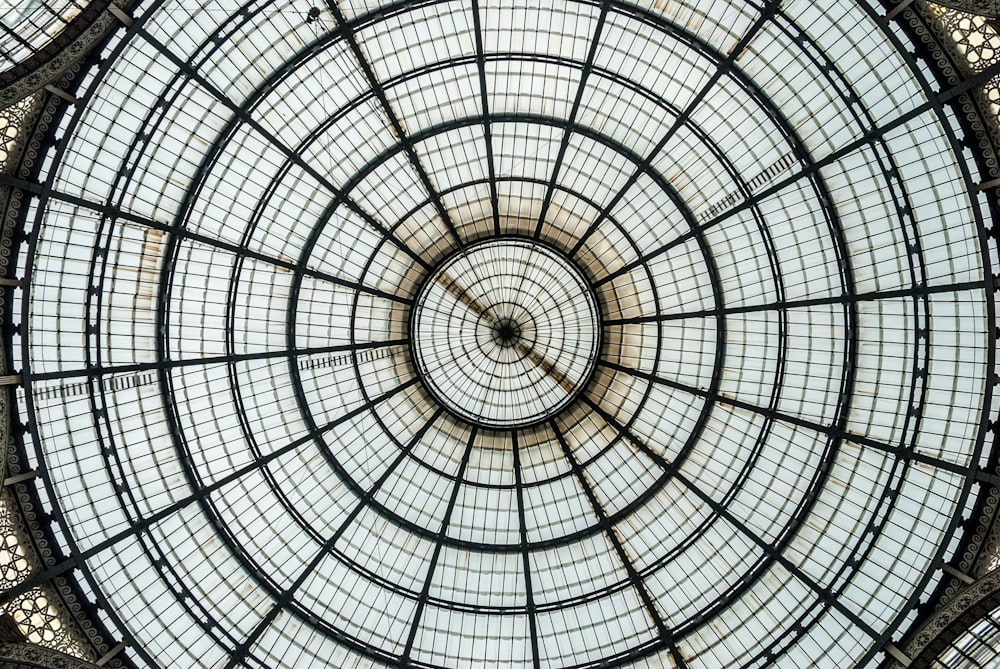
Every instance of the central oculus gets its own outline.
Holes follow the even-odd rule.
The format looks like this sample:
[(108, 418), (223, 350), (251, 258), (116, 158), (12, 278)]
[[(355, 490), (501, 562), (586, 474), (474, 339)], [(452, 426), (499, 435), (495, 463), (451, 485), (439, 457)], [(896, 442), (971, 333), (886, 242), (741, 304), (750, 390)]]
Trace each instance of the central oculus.
[(411, 317), (411, 345), (418, 372), (430, 393), (449, 411), (472, 424), (492, 428), (518, 428), (541, 422), (561, 411), (575, 399), (592, 374), (600, 347), (600, 318), (595, 295), (582, 272), (564, 255), (541, 242), (518, 238), (495, 238), (467, 246), (437, 267), (420, 288)]

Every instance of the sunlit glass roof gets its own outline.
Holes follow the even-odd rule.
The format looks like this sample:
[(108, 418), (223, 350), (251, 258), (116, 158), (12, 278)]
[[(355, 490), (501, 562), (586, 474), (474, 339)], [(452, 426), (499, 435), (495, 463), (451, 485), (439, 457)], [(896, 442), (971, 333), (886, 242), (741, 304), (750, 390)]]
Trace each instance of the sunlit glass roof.
[(138, 665), (170, 667), (738, 667), (871, 666), (913, 618), (970, 500), (993, 372), (992, 280), (984, 266), (984, 216), (947, 102), (877, 5), (847, 0), (767, 2), (335, 2), (313, 8), (299, 3), (166, 0), (141, 5), (90, 76), (47, 164), (51, 174), (31, 213), (21, 342), (29, 450), (41, 468), (64, 550), (82, 565), (81, 582)]

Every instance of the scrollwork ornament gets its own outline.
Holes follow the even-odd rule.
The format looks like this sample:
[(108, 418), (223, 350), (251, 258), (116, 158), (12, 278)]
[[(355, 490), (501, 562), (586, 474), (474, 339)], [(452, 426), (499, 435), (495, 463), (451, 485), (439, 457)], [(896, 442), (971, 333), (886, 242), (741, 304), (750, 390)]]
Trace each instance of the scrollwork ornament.
[(937, 72), (950, 85), (956, 84), (960, 80), (951, 57), (941, 46), (941, 42), (930, 27), (936, 17), (930, 13), (927, 2), (919, 0), (908, 8), (902, 15), (908, 19), (908, 26), (926, 50)]
[[(986, 536), (983, 546), (983, 553), (996, 556), (1000, 551), (1000, 519), (996, 518), (996, 511), (1000, 498), (998, 489), (991, 486), (985, 504), (991, 512), (990, 516), (993, 522), (987, 527), (982, 527), (982, 531)], [(975, 577), (982, 577), (997, 566), (997, 560), (980, 560), (978, 564), (963, 564), (962, 568)], [(988, 514), (984, 513), (984, 518)]]
[[(1000, 39), (993, 27), (979, 16), (944, 9), (922, 0), (917, 0), (906, 13), (911, 28), (931, 54), (931, 58), (951, 86), (1000, 61)], [(1000, 134), (1000, 79), (995, 78), (974, 93), (974, 103), (970, 104), (967, 96), (962, 96), (957, 104), (974, 136), (981, 160), (979, 162), (985, 181), (1000, 176), (1000, 167), (996, 158), (996, 148)]]
[(996, 0), (936, 0), (937, 4), (956, 10), (973, 14), (978, 16), (995, 17), (1000, 16), (1000, 3)]
[(67, 655), (58, 651), (44, 648), (29, 644), (0, 643), (0, 659), (4, 660), (3, 666), (13, 669), (29, 668), (54, 669), (94, 669), (96, 666), (84, 660)]
[(18, 164), (18, 160), (23, 142), (23, 129), (30, 127), (32, 119), (36, 113), (42, 96), (35, 94), (0, 110), (0, 172), (9, 173), (12, 167)]
[(981, 113), (983, 105), (974, 103), (966, 94), (960, 97), (958, 103), (968, 123), (968, 127), (977, 146), (980, 156), (980, 167), (986, 179), (996, 178), (1000, 175), (993, 136), (988, 129)]

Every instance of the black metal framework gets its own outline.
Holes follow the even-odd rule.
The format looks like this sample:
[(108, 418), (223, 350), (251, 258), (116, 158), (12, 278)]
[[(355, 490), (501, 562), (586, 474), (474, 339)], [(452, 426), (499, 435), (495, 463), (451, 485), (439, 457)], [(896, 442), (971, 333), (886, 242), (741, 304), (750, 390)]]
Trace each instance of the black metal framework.
[[(311, 23), (291, 3), (249, 2), (229, 14), (162, 0), (144, 7), (105, 58), (52, 156), (51, 175), (36, 191), (20, 323), (27, 434), (68, 558), (34, 580), (77, 569), (141, 664), (238, 667), (345, 666), (370, 662), (399, 666), (841, 666), (866, 665), (907, 621), (945, 555), (980, 471), (994, 365), (994, 306), (983, 216), (945, 103), (966, 88), (936, 91), (868, 4), (694, 3), (652, 9), (612, 0), (516, 9), (500, 2), (396, 2), (374, 9), (330, 1)], [(582, 370), (565, 399), (507, 423), (457, 409), (444, 382), (427, 380), (414, 332), (439, 267), (511, 239), (563, 253), (595, 311)], [(500, 256), (447, 283), (456, 304), (477, 304), (465, 281), (486, 285), (509, 273)], [(491, 321), (497, 349), (516, 349), (524, 323), (506, 314)], [(556, 365), (541, 353), (531, 364), (549, 377)], [(572, 293), (554, 278), (538, 292)]]

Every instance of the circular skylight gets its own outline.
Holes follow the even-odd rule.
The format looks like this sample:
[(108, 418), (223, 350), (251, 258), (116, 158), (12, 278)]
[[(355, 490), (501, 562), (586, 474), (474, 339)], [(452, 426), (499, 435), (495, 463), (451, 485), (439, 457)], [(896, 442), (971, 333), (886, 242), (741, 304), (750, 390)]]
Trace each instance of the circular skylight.
[(425, 386), (442, 406), (469, 423), (496, 428), (524, 427), (553, 416), (574, 399), (593, 371), (598, 351), (600, 323), (596, 300), (584, 277), (570, 262), (533, 240), (500, 237), (466, 248), (431, 274), (414, 303), (410, 336), (415, 365)]
[(20, 339), (30, 446), (65, 554), (78, 558), (81, 579), (138, 664), (167, 667), (649, 667), (870, 666), (913, 617), (949, 550), (974, 485), (993, 370), (993, 307), (980, 198), (973, 195), (957, 128), (937, 91), (876, 6), (853, 0), (754, 2), (334, 2), (314, 8), (281, 2), (161, 1), (141, 5), (134, 23), (112, 43), (61, 131), (31, 223)]

